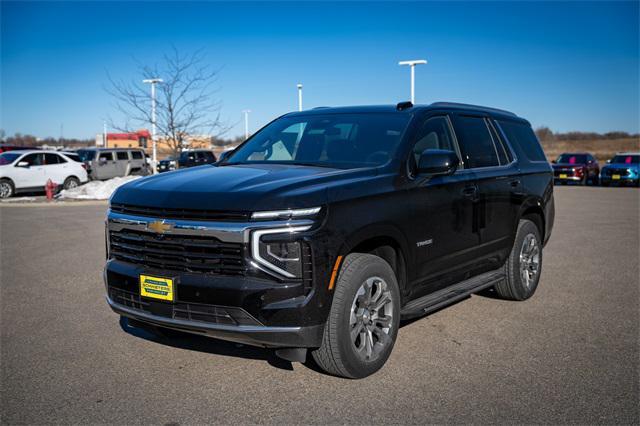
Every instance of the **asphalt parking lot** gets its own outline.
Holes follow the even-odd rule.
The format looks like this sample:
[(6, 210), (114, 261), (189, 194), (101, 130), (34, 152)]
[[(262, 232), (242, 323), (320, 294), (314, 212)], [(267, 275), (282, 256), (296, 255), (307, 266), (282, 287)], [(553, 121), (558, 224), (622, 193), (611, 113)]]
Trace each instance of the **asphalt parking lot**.
[(310, 366), (279, 361), (271, 351), (189, 335), (172, 340), (156, 338), (144, 332), (129, 329), (106, 307), (101, 272), (104, 260), (103, 224), (106, 205), (0, 206), (1, 423), (134, 423), (175, 424), (198, 423), (352, 423), (640, 423), (639, 403), (640, 275), (640, 193), (637, 189), (556, 187), (556, 228), (544, 254), (543, 276), (535, 297), (526, 302), (507, 302), (492, 298), (490, 294), (476, 296), (402, 327), (391, 359), (382, 371), (364, 380), (354, 381), (326, 376)]

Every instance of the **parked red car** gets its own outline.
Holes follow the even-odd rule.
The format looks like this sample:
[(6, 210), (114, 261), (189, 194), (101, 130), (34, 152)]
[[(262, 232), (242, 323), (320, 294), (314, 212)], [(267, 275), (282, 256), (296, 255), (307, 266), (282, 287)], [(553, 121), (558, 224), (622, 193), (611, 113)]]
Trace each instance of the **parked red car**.
[(33, 149), (33, 147), (28, 147), (9, 145), (0, 145), (0, 153), (7, 152), (5, 151), (22, 150), (26, 150)]
[(563, 153), (553, 162), (554, 176), (554, 183), (559, 184), (574, 183), (582, 185), (598, 185), (599, 179), (600, 168), (598, 163), (594, 156), (588, 153)]

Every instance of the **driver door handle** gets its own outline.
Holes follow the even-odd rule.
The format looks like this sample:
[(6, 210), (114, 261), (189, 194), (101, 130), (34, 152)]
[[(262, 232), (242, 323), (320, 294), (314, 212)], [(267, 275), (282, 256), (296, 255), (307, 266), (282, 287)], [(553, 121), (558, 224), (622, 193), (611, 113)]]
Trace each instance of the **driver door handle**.
[(469, 186), (465, 187), (462, 191), (462, 194), (466, 197), (473, 198), (476, 196), (478, 189), (479, 188), (475, 185), (471, 185), (473, 186)]

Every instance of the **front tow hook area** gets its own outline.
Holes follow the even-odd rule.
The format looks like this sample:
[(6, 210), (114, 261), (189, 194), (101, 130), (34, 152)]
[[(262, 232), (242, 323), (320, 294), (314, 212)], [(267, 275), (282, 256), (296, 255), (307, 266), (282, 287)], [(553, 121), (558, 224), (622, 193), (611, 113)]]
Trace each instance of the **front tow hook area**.
[(276, 349), (275, 354), (280, 358), (292, 362), (297, 362), (304, 363), (306, 360), (307, 352), (307, 348), (285, 348), (281, 349)]

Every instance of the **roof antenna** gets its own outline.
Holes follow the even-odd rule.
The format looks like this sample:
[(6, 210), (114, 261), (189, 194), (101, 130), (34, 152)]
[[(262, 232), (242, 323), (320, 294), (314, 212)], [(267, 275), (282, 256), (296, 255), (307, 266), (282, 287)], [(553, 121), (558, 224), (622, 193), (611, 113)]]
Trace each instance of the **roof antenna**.
[(411, 101), (407, 101), (405, 102), (401, 102), (397, 104), (396, 108), (398, 111), (402, 111), (410, 108), (413, 107), (413, 103)]

